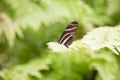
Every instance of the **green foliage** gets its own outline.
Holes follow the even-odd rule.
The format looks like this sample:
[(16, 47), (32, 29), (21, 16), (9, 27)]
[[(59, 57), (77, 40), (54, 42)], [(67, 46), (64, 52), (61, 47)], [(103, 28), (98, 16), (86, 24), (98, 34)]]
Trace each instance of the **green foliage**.
[[(51, 0), (53, 1), (45, 0), (0, 0), (0, 80), (120, 80), (120, 59), (119, 55), (120, 51), (120, 30), (119, 23), (120, 21), (119, 16), (120, 12), (119, 8), (120, 0), (113, 1), (115, 0)], [(59, 37), (64, 30), (67, 25), (72, 21), (76, 21), (80, 24), (75, 35), (76, 42), (75, 40), (67, 49), (64, 45), (59, 44), (56, 42)]]
[(100, 50), (98, 49), (106, 47), (110, 49), (114, 52), (114, 53), (119, 54), (118, 52), (120, 52), (116, 50), (116, 47), (118, 47), (119, 49), (120, 45), (120, 35), (119, 37), (120, 33), (120, 27), (118, 26), (114, 28), (108, 27), (104, 27), (96, 29), (90, 32), (86, 35), (85, 35), (83, 39), (83, 43), (88, 44), (86, 45), (92, 46), (90, 47), (94, 50)]
[[(14, 0), (5, 0), (7, 1), (1, 0), (1, 4), (3, 5), (4, 4), (8, 7), (9, 7), (7, 11), (3, 11), (6, 10), (6, 7), (2, 6), (0, 8), (1, 13), (0, 18), (3, 19), (3, 27), (5, 27), (6, 26), (7, 28), (5, 32), (9, 32), (4, 34), (6, 35), (6, 37), (10, 39), (6, 39), (9, 41), (9, 45), (12, 46), (13, 46), (14, 41), (16, 32), (19, 37), (20, 37), (24, 36), (22, 34), (22, 29), (27, 29), (25, 28), (30, 27), (35, 30), (39, 30), (38, 29), (40, 26), (41, 28), (43, 23), (48, 26), (52, 23), (53, 25), (56, 22), (62, 22), (62, 23), (71, 21), (76, 20), (80, 20), (78, 21), (82, 24), (80, 25), (85, 27), (84, 30), (87, 31), (91, 30), (93, 28), (93, 24), (98, 24), (96, 25), (104, 24), (104, 20), (102, 18), (100, 19), (99, 16), (96, 15), (91, 8), (90, 8), (85, 4), (81, 1), (74, 0), (72, 1), (57, 1), (55, 0), (51, 2), (51, 1), (40, 0), (40, 1), (33, 0), (29, 0), (23, 1), (25, 0), (20, 1)], [(12, 26), (12, 31), (7, 27), (9, 27)], [(9, 37), (8, 33), (9, 34), (13, 35), (11, 36), (13, 37)], [(7, 24), (11, 24), (12, 25), (5, 25)], [(7, 16), (10, 15), (10, 17)], [(57, 9), (56, 7), (57, 4)], [(98, 17), (99, 19), (97, 19)], [(87, 21), (87, 25), (86, 23)], [(69, 6), (71, 7), (68, 7)]]
[[(62, 45), (60, 45), (59, 44), (59, 48), (61, 48), (61, 50), (55, 51), (54, 48), (56, 48), (56, 46), (58, 46), (56, 43), (53, 43), (49, 44), (49, 47), (52, 49), (53, 48), (53, 51), (58, 53), (55, 53), (59, 55), (57, 56), (60, 57), (60, 61), (58, 57), (56, 62), (56, 58), (55, 60), (54, 67), (59, 67), (55, 70), (57, 71), (59, 71), (63, 72), (63, 73), (60, 74), (61, 73), (59, 72), (59, 74), (56, 73), (57, 75), (55, 76), (59, 75), (59, 77), (63, 74), (63, 75), (60, 79), (58, 78), (60, 80), (69, 80), (67, 79), (73, 80), (77, 79), (78, 80), (91, 80), (93, 79), (92, 74), (93, 71), (96, 70), (98, 71), (98, 73), (96, 77), (95, 76), (96, 80), (115, 80), (117, 79), (116, 76), (118, 72), (116, 71), (118, 71), (118, 67), (117, 62), (114, 55), (107, 49), (102, 49), (99, 51), (95, 52), (91, 50), (90, 51), (90, 47), (88, 47), (82, 44), (80, 44), (81, 42), (79, 41), (77, 41), (73, 43), (74, 44), (70, 46), (70, 49), (65, 48), (64, 49)], [(53, 72), (55, 69), (53, 67)], [(63, 77), (66, 75), (68, 77)], [(44, 80), (50, 80), (48, 79), (50, 78), (46, 79)], [(77, 76), (72, 76), (72, 75), (76, 75)], [(54, 47), (52, 47), (50, 46), (54, 46)], [(60, 70), (64, 70), (62, 71)], [(64, 52), (61, 52), (62, 51)], [(55, 66), (56, 65), (58, 66)]]
[(19, 65), (17, 65), (12, 68), (8, 70), (5, 69), (5, 71), (4, 69), (2, 73), (1, 71), (2, 77), (6, 80), (19, 80), (19, 79), (23, 80), (27, 80), (31, 77), (42, 78), (42, 74), (39, 73), (39, 71), (44, 70), (49, 70), (49, 66), (48, 66), (50, 63), (49, 59), (48, 61), (49, 58), (45, 60), (39, 59), (37, 59), (33, 61), (28, 62), (30, 63)]

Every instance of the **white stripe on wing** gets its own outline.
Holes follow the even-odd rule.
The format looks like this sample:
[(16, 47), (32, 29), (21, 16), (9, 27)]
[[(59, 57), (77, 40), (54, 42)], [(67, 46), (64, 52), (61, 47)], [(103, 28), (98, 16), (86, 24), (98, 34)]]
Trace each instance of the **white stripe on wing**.
[(76, 29), (78, 27), (74, 27), (74, 28), (67, 29), (64, 31), (70, 31)]
[(65, 33), (67, 34), (63, 35), (59, 42), (61, 43), (66, 36), (72, 33)]
[(62, 44), (65, 44), (67, 40), (71, 37), (72, 37), (72, 34), (64, 40)]

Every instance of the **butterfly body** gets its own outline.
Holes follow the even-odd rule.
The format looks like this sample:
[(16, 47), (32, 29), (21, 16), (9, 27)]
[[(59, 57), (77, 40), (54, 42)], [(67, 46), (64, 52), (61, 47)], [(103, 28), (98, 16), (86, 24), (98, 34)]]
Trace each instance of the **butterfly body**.
[(74, 38), (74, 34), (77, 28), (78, 24), (75, 20), (74, 22), (73, 22), (66, 27), (66, 28), (62, 34), (59, 40), (58, 41), (59, 44), (63, 44), (64, 45), (68, 48), (68, 46), (72, 43)]

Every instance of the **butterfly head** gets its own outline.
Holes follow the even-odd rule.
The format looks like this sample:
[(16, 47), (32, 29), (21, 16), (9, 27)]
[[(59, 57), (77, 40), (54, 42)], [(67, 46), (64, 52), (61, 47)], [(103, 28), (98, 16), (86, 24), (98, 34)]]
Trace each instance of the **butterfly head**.
[(74, 21), (71, 23), (73, 26), (78, 26), (78, 22)]
[(72, 24), (78, 24), (78, 22), (77, 21), (73, 21)]

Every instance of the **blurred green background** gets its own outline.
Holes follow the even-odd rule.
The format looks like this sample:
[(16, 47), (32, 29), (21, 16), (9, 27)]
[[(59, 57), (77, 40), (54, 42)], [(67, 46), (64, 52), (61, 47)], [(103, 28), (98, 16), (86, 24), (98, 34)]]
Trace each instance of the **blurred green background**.
[[(120, 25), (119, 27), (120, 21), (120, 0), (50, 0), (0, 0), (0, 80), (120, 80), (120, 55), (116, 55), (120, 53)], [(68, 24), (69, 24), (73, 21), (77, 21), (79, 24), (78, 28), (75, 34), (75, 39), (70, 48), (68, 49), (64, 48), (64, 46), (58, 45), (56, 42)]]

